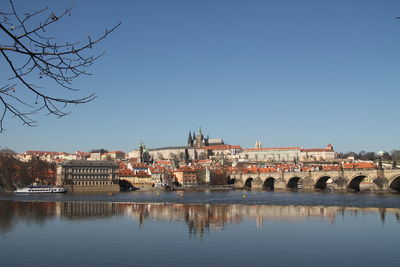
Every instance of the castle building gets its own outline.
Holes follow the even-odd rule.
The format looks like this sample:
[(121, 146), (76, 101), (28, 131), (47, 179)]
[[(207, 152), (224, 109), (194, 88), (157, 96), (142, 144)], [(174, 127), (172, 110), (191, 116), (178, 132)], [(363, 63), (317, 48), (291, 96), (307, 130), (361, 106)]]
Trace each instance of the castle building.
[(224, 145), (224, 141), (220, 138), (213, 138), (205, 137), (202, 132), (200, 127), (196, 135), (195, 131), (189, 133), (186, 146), (180, 146), (164, 147), (152, 149), (145, 149), (144, 144), (140, 143), (139, 149), (133, 151), (129, 153), (129, 157), (134, 158), (136, 157), (140, 159), (141, 162), (146, 162), (156, 160), (184, 160), (186, 161), (196, 159), (204, 159), (209, 156), (210, 150), (206, 147), (213, 146), (217, 146)]
[(239, 159), (246, 161), (292, 161), (300, 159), (301, 151), (301, 147), (282, 147), (278, 148), (256, 148), (244, 149), (239, 155)]
[(256, 143), (256, 148), (244, 149), (238, 154), (239, 161), (314, 161), (318, 160), (325, 161), (334, 160), (336, 156), (335, 152), (332, 145), (330, 144), (324, 148), (319, 148), (307, 149), (299, 147), (289, 147), (267, 148), (257, 147)]
[(204, 137), (200, 127), (199, 127), (197, 135), (196, 136), (194, 131), (193, 133), (193, 137), (192, 137), (190, 132), (189, 131), (188, 143), (188, 147), (201, 148), (209, 146), (213, 146), (224, 145), (224, 140), (223, 142), (222, 138), (209, 138), (209, 136), (205, 137)]
[(301, 149), (301, 159), (305, 161), (310, 160), (331, 160), (335, 159), (336, 155), (336, 154), (332, 145), (330, 144), (329, 144), (324, 148)]

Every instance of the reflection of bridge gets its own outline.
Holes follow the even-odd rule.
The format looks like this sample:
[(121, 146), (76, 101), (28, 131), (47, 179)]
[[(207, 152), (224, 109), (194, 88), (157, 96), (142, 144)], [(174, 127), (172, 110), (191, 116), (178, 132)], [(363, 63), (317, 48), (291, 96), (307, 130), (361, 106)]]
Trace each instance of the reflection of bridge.
[(281, 172), (259, 173), (242, 173), (229, 176), (237, 187), (245, 187), (259, 189), (267, 189), (271, 190), (278, 189), (280, 190), (315, 189), (323, 190), (329, 188), (337, 190), (346, 190), (359, 191), (363, 190), (380, 191), (400, 191), (400, 169), (395, 169), (391, 170), (368, 170), (334, 171), (300, 172)]

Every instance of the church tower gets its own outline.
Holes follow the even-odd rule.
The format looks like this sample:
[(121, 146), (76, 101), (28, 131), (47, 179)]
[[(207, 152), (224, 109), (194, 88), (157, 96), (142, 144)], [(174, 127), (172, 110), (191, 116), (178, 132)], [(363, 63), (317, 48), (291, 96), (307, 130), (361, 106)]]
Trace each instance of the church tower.
[(201, 130), (201, 126), (200, 128), (199, 126), (198, 133), (195, 138), (196, 142), (196, 146), (197, 148), (201, 148), (203, 145), (203, 140), (204, 138)]
[(261, 141), (256, 141), (255, 146), (256, 149), (262, 148), (262, 146)]
[(189, 130), (188, 143), (188, 147), (193, 147), (193, 139), (190, 131)]

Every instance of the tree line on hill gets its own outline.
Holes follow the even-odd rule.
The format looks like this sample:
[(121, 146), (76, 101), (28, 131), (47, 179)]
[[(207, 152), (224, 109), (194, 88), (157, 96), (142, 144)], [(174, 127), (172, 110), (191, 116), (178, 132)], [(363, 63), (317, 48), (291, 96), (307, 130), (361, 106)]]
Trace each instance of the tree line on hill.
[(39, 182), (43, 184), (50, 184), (54, 182), (56, 171), (56, 165), (53, 163), (49, 163), (41, 160), (37, 158), (33, 158), (28, 162), (23, 162), (17, 159), (13, 156), (14, 152), (8, 149), (0, 149), (0, 189), (5, 190), (13, 190), (13, 189), (31, 184), (34, 182)]
[(382, 154), (378, 154), (374, 152), (372, 152), (360, 151), (359, 153), (353, 152), (342, 153), (338, 153), (338, 158), (343, 158), (354, 157), (354, 159), (361, 160), (365, 160), (376, 161), (380, 159), (384, 161), (400, 161), (400, 150), (393, 150), (389, 153), (385, 152)]

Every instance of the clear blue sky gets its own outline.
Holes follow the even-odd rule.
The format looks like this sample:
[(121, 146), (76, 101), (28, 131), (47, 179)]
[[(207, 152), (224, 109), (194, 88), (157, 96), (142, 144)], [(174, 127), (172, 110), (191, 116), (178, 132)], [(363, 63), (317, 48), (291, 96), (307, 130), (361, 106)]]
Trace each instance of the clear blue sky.
[[(122, 20), (122, 26), (93, 51), (106, 51), (106, 55), (95, 63), (90, 70), (92, 76), (75, 81), (75, 86), (83, 89), (75, 96), (81, 96), (95, 92), (99, 98), (89, 104), (70, 107), (71, 115), (60, 119), (40, 114), (34, 117), (41, 123), (37, 128), (30, 128), (9, 117), (5, 121), (6, 132), (0, 135), (0, 145), (21, 152), (28, 150), (72, 151), (96, 148), (131, 151), (143, 140), (148, 147), (155, 147), (186, 144), (188, 131), (202, 126), (203, 132), (211, 137), (222, 137), (226, 143), (253, 147), (256, 140), (260, 140), (264, 147), (288, 146), (319, 147), (332, 143), (337, 151), (370, 151), (400, 149), (400, 20), (395, 19), (400, 13), (400, 1), (357, 0), (273, 1), (88, 1), (15, 1), (18, 6), (28, 9), (38, 6), (48, 6), (58, 12), (74, 4), (74, 12), (59, 27), (57, 37), (67, 40), (84, 40), (89, 35), (95, 36)], [(58, 94), (57, 90), (51, 88), (46, 92)]]

